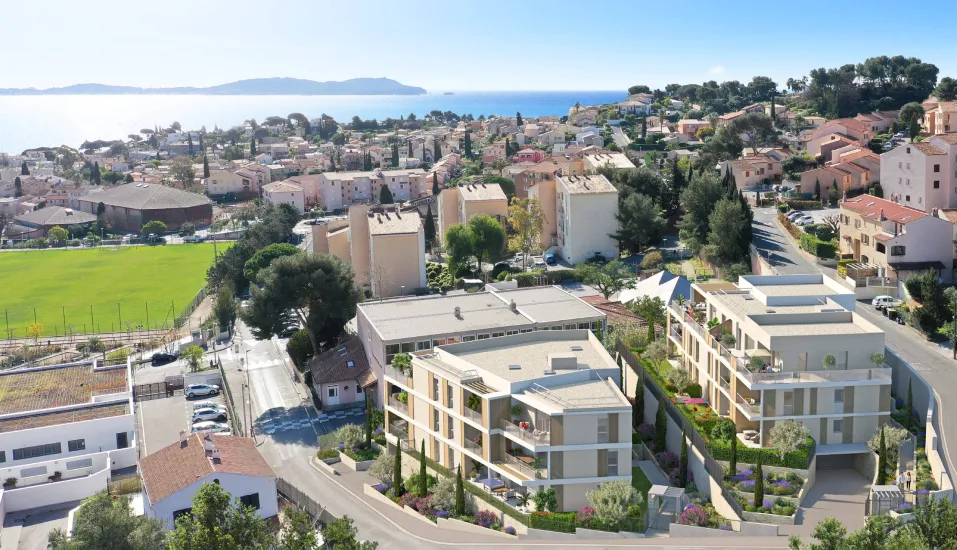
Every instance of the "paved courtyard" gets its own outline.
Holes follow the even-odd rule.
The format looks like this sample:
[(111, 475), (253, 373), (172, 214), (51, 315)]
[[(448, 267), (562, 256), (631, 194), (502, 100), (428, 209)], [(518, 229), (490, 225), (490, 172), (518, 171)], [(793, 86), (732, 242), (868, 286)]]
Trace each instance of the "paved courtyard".
[(851, 468), (837, 470), (818, 470), (814, 484), (805, 498), (794, 526), (782, 526), (779, 531), (783, 535), (809, 535), (820, 521), (828, 517), (839, 519), (850, 532), (860, 529), (864, 524), (864, 505), (870, 484), (866, 478)]

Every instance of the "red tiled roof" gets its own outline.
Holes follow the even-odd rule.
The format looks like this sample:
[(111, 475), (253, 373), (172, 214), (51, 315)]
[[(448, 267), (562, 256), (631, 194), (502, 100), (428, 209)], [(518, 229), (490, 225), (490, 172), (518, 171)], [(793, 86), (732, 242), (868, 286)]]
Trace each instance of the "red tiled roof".
[(934, 139), (939, 139), (947, 143), (952, 144), (957, 144), (957, 133), (949, 133), (941, 134), (934, 136)]
[(909, 144), (914, 147), (918, 150), (927, 155), (947, 155), (944, 151), (932, 144), (928, 142), (919, 142)]
[[(177, 442), (139, 460), (139, 467), (150, 503), (156, 503), (182, 490), (216, 472), (221, 472), (260, 477), (275, 477), (275, 473), (257, 449), (252, 439), (234, 436), (192, 434), (183, 442)], [(214, 461), (204, 447), (204, 438), (211, 438), (213, 449), (219, 449), (220, 459)]]
[[(938, 209), (938, 213), (943, 215), (942, 219), (946, 219), (952, 223), (957, 223), (957, 209), (947, 208)], [(938, 217), (942, 217), (939, 214)]]
[(875, 234), (874, 239), (879, 241), (886, 242), (894, 238), (894, 236), (884, 233), (880, 233), (876, 235)]
[(885, 219), (905, 224), (928, 215), (925, 212), (884, 199), (868, 195), (862, 195), (854, 198), (845, 200), (841, 202), (841, 206), (845, 207), (858, 213), (865, 217), (875, 219), (882, 214)]
[[(361, 377), (368, 381), (367, 372), (371, 372), (364, 348), (358, 336), (353, 336), (342, 344), (324, 352), (309, 361), (309, 366), (314, 384), (330, 383), (346, 380), (357, 380)], [(370, 382), (376, 381), (374, 375)], [(363, 388), (366, 384), (359, 383)]]

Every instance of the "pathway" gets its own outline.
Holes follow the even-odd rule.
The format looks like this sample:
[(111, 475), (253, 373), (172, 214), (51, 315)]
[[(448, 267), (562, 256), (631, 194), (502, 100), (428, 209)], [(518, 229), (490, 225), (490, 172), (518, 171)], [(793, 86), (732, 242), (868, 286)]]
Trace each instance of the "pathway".
[(670, 486), (671, 484), (654, 462), (647, 460), (639, 460), (634, 463), (643, 470), (642, 471), (648, 479), (651, 485), (661, 485)]
[(810, 534), (819, 522), (826, 518), (831, 517), (840, 520), (850, 533), (860, 529), (864, 523), (864, 507), (870, 484), (866, 478), (854, 470), (840, 469), (838, 470), (818, 470), (814, 484), (810, 489), (797, 515), (795, 525), (781, 526), (779, 532), (783, 535), (793, 535), (806, 536)]

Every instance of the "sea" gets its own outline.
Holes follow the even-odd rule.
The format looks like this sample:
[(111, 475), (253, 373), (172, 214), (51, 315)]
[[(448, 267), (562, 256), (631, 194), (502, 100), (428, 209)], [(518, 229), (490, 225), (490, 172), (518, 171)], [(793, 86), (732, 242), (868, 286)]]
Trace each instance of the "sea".
[(0, 152), (15, 153), (34, 147), (67, 145), (78, 148), (83, 141), (124, 139), (144, 128), (165, 127), (176, 121), (189, 130), (229, 128), (251, 118), (261, 121), (270, 116), (284, 116), (297, 111), (312, 119), (324, 113), (346, 123), (357, 115), (364, 120), (406, 117), (412, 112), (419, 118), (433, 110), (452, 111), (458, 114), (514, 116), (517, 111), (524, 117), (563, 115), (577, 102), (583, 105), (605, 104), (627, 99), (626, 91), (540, 91), (474, 92), (462, 91), (450, 95), (438, 94), (395, 96), (287, 96), (134, 95), (22, 96), (0, 96)]

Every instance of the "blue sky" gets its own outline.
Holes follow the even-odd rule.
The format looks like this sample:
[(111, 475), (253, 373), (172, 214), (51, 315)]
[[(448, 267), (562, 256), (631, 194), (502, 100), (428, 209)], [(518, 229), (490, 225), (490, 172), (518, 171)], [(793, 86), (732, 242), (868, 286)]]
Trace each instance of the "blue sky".
[[(738, 79), (745, 81), (758, 74), (770, 76), (783, 87), (786, 78), (806, 75), (810, 68), (860, 62), (873, 55), (914, 55), (941, 68), (941, 76), (957, 76), (957, 38), (911, 15), (902, 23), (908, 5), (892, 1), (795, 3), (735, 1), (648, 2), (643, 0), (602, 1), (428, 0), (189, 0), (135, 1), (126, 0), (47, 0), (41, 4), (12, 0), (4, 6), (3, 40), (8, 47), (8, 68), (0, 78), (0, 87), (51, 87), (87, 82), (142, 86), (212, 85), (245, 78), (283, 76), (322, 80), (385, 76), (435, 92), (450, 90), (619, 90), (637, 82), (660, 88), (666, 84)], [(935, 3), (931, 18), (939, 22), (955, 20), (957, 3)]]

